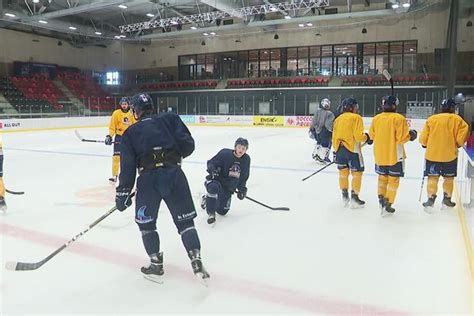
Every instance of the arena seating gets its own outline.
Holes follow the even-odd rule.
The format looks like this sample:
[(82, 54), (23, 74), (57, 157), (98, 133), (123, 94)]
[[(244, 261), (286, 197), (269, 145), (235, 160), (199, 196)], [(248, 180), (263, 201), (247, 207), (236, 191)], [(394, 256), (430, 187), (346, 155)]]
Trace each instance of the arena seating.
[[(403, 86), (418, 85), (434, 85), (442, 83), (442, 76), (437, 74), (431, 74), (427, 75), (421, 74), (415, 74), (407, 75), (399, 74), (392, 76), (394, 84)], [(342, 86), (380, 86), (391, 84), (381, 75), (356, 75), (354, 76), (346, 76), (342, 77)]]
[(115, 109), (115, 103), (114, 98), (109, 95), (93, 78), (84, 74), (77, 72), (59, 72), (57, 76), (58, 80), (61, 80), (68, 89), (79, 99), (84, 103), (84, 105), (92, 110), (105, 111), (110, 111)]
[(140, 87), (145, 90), (180, 90), (203, 89), (213, 89), (217, 86), (218, 82), (217, 80), (200, 80), (196, 81), (189, 81), (167, 82), (145, 84)]
[[(0, 79), (0, 93), (3, 94), (8, 101), (18, 112), (23, 113), (37, 113), (41, 112), (45, 113), (61, 111), (63, 107), (59, 104), (55, 106), (51, 104), (47, 97), (33, 93), (26, 95), (20, 90), (17, 87), (9, 78), (4, 77)], [(20, 80), (16, 80), (17, 82)]]
[(228, 79), (226, 88), (251, 88), (274, 87), (289, 87), (312, 86), (327, 86), (331, 78), (324, 76), (318, 77), (295, 77), (271, 78), (249, 79)]

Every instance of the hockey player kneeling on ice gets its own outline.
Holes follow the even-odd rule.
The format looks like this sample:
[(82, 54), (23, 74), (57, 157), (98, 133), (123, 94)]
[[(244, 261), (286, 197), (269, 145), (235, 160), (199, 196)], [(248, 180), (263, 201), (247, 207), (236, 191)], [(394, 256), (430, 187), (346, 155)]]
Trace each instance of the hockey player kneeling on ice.
[(250, 161), (250, 157), (246, 152), (249, 145), (247, 139), (239, 138), (235, 141), (234, 149), (222, 149), (211, 159), (207, 163), (207, 171), (209, 174), (206, 178), (205, 186), (208, 193), (202, 197), (201, 207), (207, 211), (208, 215), (208, 224), (214, 224), (216, 220), (216, 213), (220, 215), (226, 215), (230, 208), (232, 194), (237, 190), (237, 197), (242, 201), (245, 197), (247, 192), (246, 183), (249, 177)]
[(428, 213), (433, 207), (437, 196), (439, 176), (444, 177), (443, 189), (444, 190), (442, 204), (445, 207), (453, 207), (457, 204), (451, 201), (454, 179), (457, 175), (457, 164), (458, 148), (463, 146), (467, 138), (469, 130), (468, 124), (458, 115), (454, 113), (455, 111), (456, 103), (454, 99), (444, 99), (441, 105), (441, 113), (430, 116), (427, 120), (425, 124), (419, 140), (422, 146), (426, 148), (425, 157), (425, 165), (424, 176), (428, 177), (427, 191), (428, 195), (428, 200), (422, 204)]
[(418, 133), (414, 130), (409, 130), (408, 123), (405, 117), (400, 114), (396, 113), (396, 108), (399, 103), (398, 99), (393, 96), (385, 96), (382, 100), (382, 104), (383, 112), (375, 116), (372, 121), (369, 131), (369, 135), (374, 143), (375, 171), (378, 175), (378, 192), (379, 204), (383, 216), (396, 211), (392, 206), (395, 200), (401, 177), (404, 177), (404, 161), (406, 157), (405, 151), (403, 146), (406, 142), (415, 140)]
[(312, 156), (316, 161), (325, 164), (331, 162), (329, 156), (331, 145), (331, 141), (333, 129), (333, 125), (335, 117), (330, 108), (331, 104), (329, 99), (325, 98), (321, 100), (320, 105), (321, 106), (315, 113), (312, 120), (310, 128), (310, 136), (315, 139), (316, 143)]
[[(364, 127), (362, 118), (358, 113), (358, 105), (356, 100), (352, 98), (347, 98), (342, 101), (341, 109), (342, 113), (337, 117), (334, 123), (334, 130), (332, 140), (335, 153), (335, 162), (339, 171), (339, 186), (342, 191), (342, 195), (344, 207), (346, 207), (350, 204), (351, 208), (360, 208), (364, 206), (366, 202), (359, 199), (359, 193), (361, 188), (362, 176), (364, 170), (364, 166), (360, 143), (365, 142), (369, 144), (372, 143), (367, 133), (364, 133)], [(349, 199), (349, 172), (352, 176), (351, 191), (351, 196)]]
[(129, 196), (134, 186), (137, 168), (139, 174), (136, 187), (135, 220), (141, 233), (144, 247), (151, 261), (150, 265), (140, 269), (147, 279), (159, 282), (164, 273), (163, 264), (163, 255), (160, 251), (160, 242), (159, 235), (156, 229), (156, 224), (160, 202), (164, 200), (171, 214), (191, 262), (192, 269), (195, 275), (206, 280), (209, 276), (202, 263), (200, 252), (201, 245), (193, 220), (197, 216), (187, 179), (181, 167), (182, 158), (190, 155), (195, 149), (194, 141), (188, 129), (177, 114), (171, 112), (155, 114), (151, 96), (143, 93), (134, 96), (131, 100), (130, 105), (134, 115), (138, 122), (128, 128), (123, 135), (121, 141), (121, 169), (119, 177), (119, 184), (116, 190), (116, 208), (123, 212), (131, 203)]

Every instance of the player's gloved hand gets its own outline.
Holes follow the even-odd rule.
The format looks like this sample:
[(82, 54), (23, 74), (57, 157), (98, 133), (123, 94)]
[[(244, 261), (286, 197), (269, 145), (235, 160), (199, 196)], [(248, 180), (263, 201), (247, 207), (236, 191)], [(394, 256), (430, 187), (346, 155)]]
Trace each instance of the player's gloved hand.
[(315, 130), (314, 128), (310, 128), (308, 132), (308, 134), (311, 139), (315, 139)]
[(410, 130), (409, 133), (410, 137), (410, 141), (414, 141), (417, 137), (417, 131), (415, 130)]
[(422, 148), (426, 149), (427, 147), (424, 145), (422, 145)]
[(336, 156), (337, 156), (336, 152), (333, 152), (333, 162), (336, 163)]
[(115, 203), (116, 203), (116, 207), (119, 211), (123, 211), (130, 206), (131, 206), (132, 202), (131, 198), (130, 197), (130, 191), (128, 190), (119, 190), (119, 188), (116, 192)]
[(112, 137), (109, 135), (108, 134), (105, 138), (105, 145), (112, 145)]
[(366, 144), (371, 145), (373, 144), (373, 140), (371, 139), (370, 138), (370, 137), (368, 133), (365, 133), (367, 140), (366, 139)]
[(238, 199), (243, 200), (246, 196), (247, 192), (247, 188), (245, 187), (241, 187), (243, 188), (239, 188), (237, 194)]
[(213, 180), (218, 178), (220, 173), (220, 168), (213, 168), (207, 171), (210, 173), (206, 176), (206, 180)]

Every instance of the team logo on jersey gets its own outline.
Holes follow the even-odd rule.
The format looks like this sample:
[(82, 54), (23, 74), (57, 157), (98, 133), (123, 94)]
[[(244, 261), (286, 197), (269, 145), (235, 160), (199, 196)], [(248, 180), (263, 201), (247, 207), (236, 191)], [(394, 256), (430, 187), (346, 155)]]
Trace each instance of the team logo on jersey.
[(235, 162), (230, 168), (228, 173), (229, 177), (233, 177), (239, 179), (240, 177), (241, 171), (240, 164), (237, 162)]
[(140, 94), (140, 96), (139, 96), (142, 100), (144, 102), (148, 102), (149, 101), (148, 96), (144, 94)]
[(135, 221), (140, 224), (145, 224), (153, 221), (153, 218), (150, 216), (145, 215), (145, 212), (147, 207), (146, 205), (141, 207), (140, 207), (138, 211), (137, 212)]

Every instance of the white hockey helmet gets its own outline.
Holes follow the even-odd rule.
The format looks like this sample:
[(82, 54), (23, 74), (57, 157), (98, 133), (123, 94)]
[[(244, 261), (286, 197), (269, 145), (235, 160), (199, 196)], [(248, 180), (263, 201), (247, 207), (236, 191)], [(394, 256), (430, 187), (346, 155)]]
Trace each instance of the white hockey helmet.
[(322, 108), (327, 110), (331, 108), (330, 107), (331, 103), (329, 99), (325, 98), (323, 99), (322, 99), (320, 103), (321, 107)]

